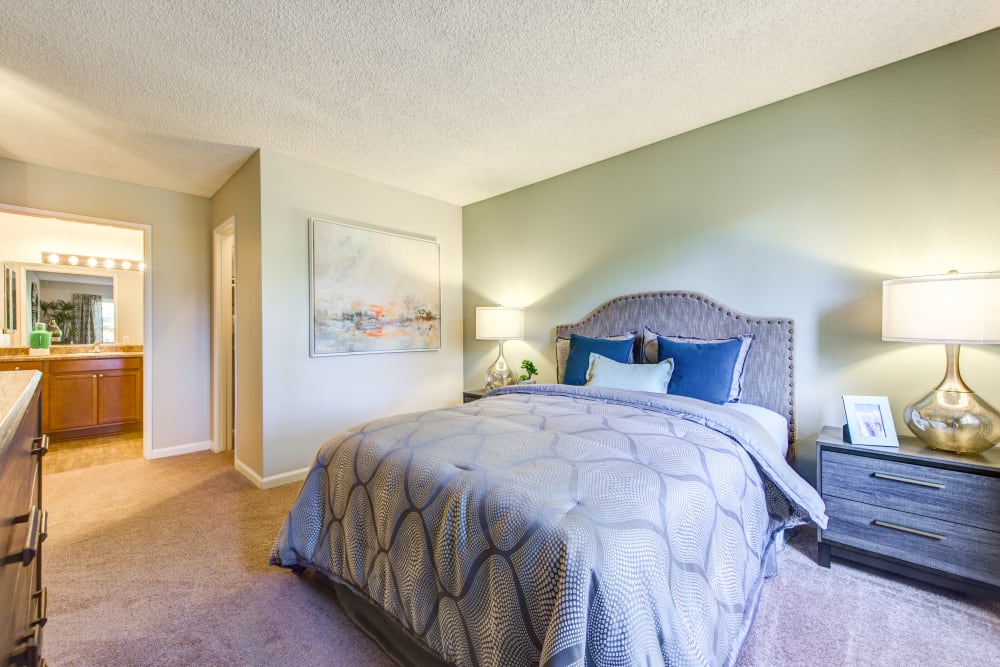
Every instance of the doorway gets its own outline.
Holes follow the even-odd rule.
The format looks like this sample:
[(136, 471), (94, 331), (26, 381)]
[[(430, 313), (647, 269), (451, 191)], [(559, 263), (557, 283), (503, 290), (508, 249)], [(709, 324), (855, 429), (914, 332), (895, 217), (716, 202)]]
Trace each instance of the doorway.
[[(141, 431), (123, 427), (120, 434), (111, 435), (107, 415), (95, 417), (99, 423), (89, 433), (90, 423), (77, 425), (83, 429), (55, 440), (70, 442), (64, 448), (74, 450), (67, 458), (66, 470), (123, 459), (151, 457), (154, 384), (151, 363), (153, 339), (151, 281), (145, 262), (151, 254), (151, 230), (150, 225), (0, 204), (0, 230), (4, 239), (3, 264), (16, 267), (18, 289), (2, 296), (3, 300), (19, 311), (18, 324), (7, 344), (17, 347), (27, 347), (27, 334), (34, 322), (54, 319), (47, 306), (63, 306), (80, 295), (82, 303), (100, 301), (101, 325), (79, 339), (59, 331), (63, 353), (101, 352), (116, 357), (141, 357), (141, 402), (137, 407), (142, 420), (132, 419), (126, 426), (141, 424)], [(83, 330), (74, 318), (70, 331)], [(95, 313), (89, 325), (97, 326)]]
[(212, 450), (218, 452), (235, 451), (237, 446), (236, 419), (236, 297), (235, 263), (236, 259), (235, 236), (236, 216), (232, 216), (213, 230), (213, 382), (212, 403), (213, 429)]

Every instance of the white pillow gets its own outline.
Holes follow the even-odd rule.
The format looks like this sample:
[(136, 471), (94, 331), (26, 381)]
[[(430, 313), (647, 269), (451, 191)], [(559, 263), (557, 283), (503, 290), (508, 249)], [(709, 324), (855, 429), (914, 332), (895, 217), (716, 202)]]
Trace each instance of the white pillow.
[(673, 360), (668, 358), (656, 364), (633, 364), (621, 363), (595, 353), (591, 353), (586, 385), (590, 386), (651, 392), (666, 393), (674, 367)]

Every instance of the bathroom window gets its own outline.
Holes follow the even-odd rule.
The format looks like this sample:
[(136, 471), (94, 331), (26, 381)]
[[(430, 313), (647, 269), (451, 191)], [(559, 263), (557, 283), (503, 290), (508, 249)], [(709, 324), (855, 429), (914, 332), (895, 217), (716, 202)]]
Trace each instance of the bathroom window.
[(115, 324), (114, 318), (115, 314), (114, 302), (110, 300), (104, 300), (102, 303), (102, 318), (103, 322), (102, 331), (102, 343), (107, 344), (111, 344), (115, 342), (114, 338)]

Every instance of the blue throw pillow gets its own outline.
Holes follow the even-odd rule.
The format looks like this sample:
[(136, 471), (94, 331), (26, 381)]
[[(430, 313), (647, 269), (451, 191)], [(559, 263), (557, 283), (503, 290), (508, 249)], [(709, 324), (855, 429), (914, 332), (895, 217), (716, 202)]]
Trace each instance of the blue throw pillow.
[(631, 362), (634, 340), (634, 336), (618, 340), (602, 338), (591, 338), (572, 333), (570, 339), (569, 352), (563, 377), (563, 383), (570, 385), (585, 385), (587, 381), (587, 373), (590, 363), (590, 356), (592, 352), (621, 363), (627, 363)]
[(674, 359), (674, 369), (668, 388), (669, 394), (686, 396), (721, 405), (730, 401), (730, 390), (734, 383), (734, 376), (744, 342), (742, 338), (735, 338), (720, 342), (685, 342), (657, 336), (658, 356), (660, 361), (670, 358)]

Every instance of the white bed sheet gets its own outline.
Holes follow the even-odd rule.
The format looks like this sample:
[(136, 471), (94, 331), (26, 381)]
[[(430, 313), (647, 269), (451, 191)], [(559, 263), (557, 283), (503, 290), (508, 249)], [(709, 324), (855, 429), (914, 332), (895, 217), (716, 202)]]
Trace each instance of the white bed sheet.
[(779, 414), (766, 408), (754, 405), (741, 403), (727, 403), (720, 407), (737, 412), (749, 417), (761, 425), (771, 437), (777, 450), (781, 452), (782, 457), (786, 455), (788, 447), (788, 423), (786, 418)]

